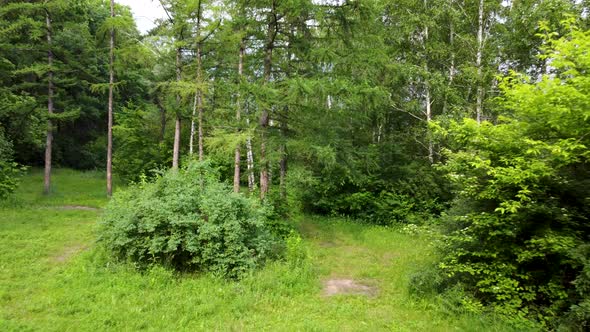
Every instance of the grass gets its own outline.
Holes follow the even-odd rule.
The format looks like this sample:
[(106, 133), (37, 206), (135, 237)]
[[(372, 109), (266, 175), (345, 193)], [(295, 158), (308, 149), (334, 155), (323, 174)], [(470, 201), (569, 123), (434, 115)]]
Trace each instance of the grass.
[[(178, 275), (159, 267), (139, 274), (130, 264), (111, 263), (107, 254), (95, 246), (94, 225), (101, 211), (61, 209), (63, 205), (105, 207), (103, 175), (94, 172), (82, 173), (69, 170), (56, 170), (54, 176), (55, 190), (49, 198), (41, 196), (42, 174), (36, 170), (25, 178), (15, 197), (0, 208), (0, 331), (7, 331), (78, 331), (133, 330), (166, 331), (202, 330), (243, 331), (271, 330), (286, 331), (508, 331), (513, 329), (503, 321), (489, 316), (469, 314), (450, 310), (438, 298), (418, 299), (410, 296), (408, 290), (410, 275), (435, 258), (428, 240), (420, 236), (403, 234), (393, 229), (356, 224), (337, 219), (313, 217), (299, 217), (295, 221), (303, 236), (303, 248), (311, 254), (307, 264), (295, 266), (286, 262), (274, 262), (238, 282), (221, 280), (207, 275)], [(329, 278), (351, 278), (377, 288), (376, 296), (342, 295), (327, 297), (322, 294), (322, 281)]]

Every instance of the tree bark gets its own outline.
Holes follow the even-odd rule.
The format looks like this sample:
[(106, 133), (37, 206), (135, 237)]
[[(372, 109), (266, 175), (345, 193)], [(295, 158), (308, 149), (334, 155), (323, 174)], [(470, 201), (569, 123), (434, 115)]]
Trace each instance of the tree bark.
[(483, 48), (484, 44), (483, 40), (484, 16), (484, 0), (480, 0), (479, 3), (478, 26), (478, 32), (477, 39), (478, 45), (476, 61), (477, 73), (478, 77), (476, 103), (476, 119), (478, 124), (480, 124), (482, 120), (483, 104), (483, 75), (482, 66)]
[[(454, 21), (453, 23), (454, 18), (452, 14), (451, 15), (449, 25), (449, 43), (451, 55), (449, 71), (448, 76), (448, 81), (447, 88), (449, 91), (452, 86), (456, 69), (455, 68), (455, 62), (454, 39)], [(445, 94), (443, 104), (443, 114), (446, 114), (448, 110), (448, 96), (449, 94), (448, 90)], [(450, 10), (453, 10), (454, 1), (452, 0), (450, 2)]]
[(159, 109), (160, 115), (160, 132), (159, 141), (160, 143), (164, 142), (167, 123), (166, 111), (164, 106), (162, 105), (160, 100), (158, 99), (160, 98), (156, 98), (156, 102)]
[[(430, 123), (432, 121), (431, 100), (430, 90), (428, 82), (426, 82), (425, 90), (426, 118), (428, 127)], [(427, 131), (428, 133), (428, 159), (430, 163), (434, 163), (434, 144), (431, 135), (430, 128), (429, 126)]]
[(202, 125), (203, 121), (203, 104), (202, 100), (203, 96), (202, 91), (202, 51), (201, 28), (202, 2), (199, 0), (197, 9), (196, 36), (196, 47), (197, 45), (196, 54), (196, 76), (197, 88), (196, 88), (191, 121), (191, 127), (189, 147), (189, 154), (193, 156), (194, 148), (195, 122), (195, 116), (198, 112), (198, 120), (197, 118), (198, 126), (198, 149), (199, 161), (203, 161), (204, 157), (203, 142), (203, 129)]
[[(240, 191), (240, 161), (241, 163), (240, 145), (238, 144), (235, 149), (234, 164), (234, 192), (237, 193)], [(238, 72), (239, 80), (241, 80), (243, 73), (244, 47), (244, 43), (242, 40), (240, 44), (238, 63)], [(241, 104), (240, 91), (238, 90), (237, 98), (236, 103), (236, 120), (239, 126), (241, 117)]]
[[(449, 26), (450, 32), (449, 37), (449, 41), (451, 53), (451, 64), (449, 70), (449, 84), (452, 84), (454, 77), (456, 69), (455, 66), (455, 61), (454, 40), (454, 35), (455, 33), (454, 28), (454, 24), (452, 20), (454, 18), (451, 18), (450, 27)], [(451, 2), (452, 6), (453, 2)]]
[[(255, 185), (254, 162), (252, 144), (251, 137), (248, 137), (246, 141), (247, 157), (248, 182), (249, 191), (251, 194), (254, 190)], [(247, 117), (246, 122), (248, 128), (250, 123), (249, 118), (248, 119)]]
[[(428, 159), (430, 163), (434, 163), (434, 144), (431, 135), (429, 126), (432, 119), (431, 98), (430, 87), (427, 77), (424, 82), (425, 96), (425, 112), (427, 125), (428, 145)], [(423, 47), (425, 53), (424, 66), (425, 74), (428, 75), (429, 71), (428, 61), (427, 54), (427, 43), (429, 36), (429, 29), (428, 26), (424, 26)], [(424, 0), (425, 11), (428, 9), (428, 5), (427, 0)]]
[[(113, 67), (114, 63), (114, 44), (115, 32), (113, 27), (111, 27), (110, 34), (110, 41), (109, 64), (109, 85), (108, 108), (108, 120), (107, 143), (107, 163), (106, 167), (107, 185), (107, 196), (110, 197), (112, 196), (112, 151), (113, 139), (112, 135), (113, 119), (113, 99), (114, 77), (114, 71)], [(112, 19), (115, 15), (114, 8), (115, 5), (114, 0), (110, 0), (110, 13)]]
[[(260, 120), (261, 132), (260, 136), (261, 136), (260, 158), (261, 162), (260, 187), (260, 198), (263, 200), (266, 196), (269, 190), (269, 165), (266, 154), (266, 133), (269, 123), (269, 109), (263, 109)], [(276, 36), (276, 24), (275, 1), (273, 0), (271, 11), (268, 15), (268, 19), (267, 38), (265, 47), (264, 68), (264, 79), (267, 84), (270, 81), (272, 69), (272, 57), (274, 45), (274, 41)]]
[(53, 69), (52, 34), (51, 19), (49, 13), (46, 12), (47, 41), (48, 47), (48, 65), (49, 69), (48, 74), (48, 114), (46, 140), (45, 157), (44, 180), (44, 194), (47, 195), (50, 193), (51, 185), (52, 151), (53, 131), (53, 126), (51, 118), (54, 109), (53, 100), (54, 89), (53, 80)]
[(194, 150), (194, 145), (195, 125), (195, 120), (197, 109), (197, 94), (195, 91), (195, 96), (193, 102), (193, 107), (191, 119), (191, 128), (190, 132), (189, 149), (189, 155), (193, 156)]
[[(172, 169), (177, 170), (179, 166), (180, 137), (181, 135), (181, 121), (179, 112), (177, 110), (176, 116), (175, 127), (175, 131), (173, 151), (173, 160)], [(176, 49), (176, 78), (179, 83), (181, 80), (181, 60), (180, 62), (181, 54), (181, 49), (180, 47)], [(177, 106), (180, 107), (180, 95), (177, 95), (176, 98)]]
[(203, 161), (204, 157), (203, 136), (203, 112), (202, 87), (200, 86), (202, 83), (202, 48), (201, 42), (197, 42), (197, 79), (199, 86), (197, 90), (197, 99), (198, 121), (198, 141), (199, 157), (199, 161)]
[(280, 169), (279, 170), (279, 183), (280, 197), (283, 201), (287, 199), (287, 186), (286, 182), (287, 168), (288, 163), (287, 156), (286, 144), (285, 144), (287, 133), (287, 124), (286, 120), (287, 116), (286, 115), (281, 124), (281, 133), (283, 137), (283, 141), (280, 147), (280, 152), (281, 158), (279, 164)]

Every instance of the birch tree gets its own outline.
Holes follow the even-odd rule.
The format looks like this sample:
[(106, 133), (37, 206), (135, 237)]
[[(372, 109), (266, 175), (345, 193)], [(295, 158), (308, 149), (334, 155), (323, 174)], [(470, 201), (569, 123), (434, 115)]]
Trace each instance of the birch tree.
[[(114, 78), (114, 55), (115, 31), (113, 26), (110, 29), (109, 56), (109, 81), (108, 104), (108, 118), (107, 141), (107, 163), (106, 167), (107, 187), (107, 196), (112, 197), (112, 160), (113, 138), (112, 128), (113, 126), (113, 100)], [(110, 0), (110, 16), (113, 20), (115, 16), (115, 0)]]

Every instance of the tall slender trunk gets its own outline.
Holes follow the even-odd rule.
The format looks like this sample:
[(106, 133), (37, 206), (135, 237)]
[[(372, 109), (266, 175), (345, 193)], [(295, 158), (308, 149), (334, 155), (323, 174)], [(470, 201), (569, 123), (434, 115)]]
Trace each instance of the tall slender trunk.
[(199, 85), (196, 96), (197, 96), (198, 123), (198, 141), (199, 157), (199, 161), (203, 161), (204, 157), (203, 140), (203, 104), (202, 87), (200, 86), (203, 82), (202, 75), (202, 46), (201, 42), (197, 42), (197, 80)]
[(197, 9), (196, 38), (196, 47), (197, 45), (196, 54), (196, 80), (197, 86), (193, 106), (193, 110), (191, 120), (191, 126), (189, 148), (189, 154), (193, 156), (194, 150), (195, 122), (195, 117), (197, 114), (198, 130), (198, 147), (199, 161), (203, 161), (204, 157), (203, 148), (203, 132), (202, 123), (203, 119), (202, 84), (202, 51), (201, 28), (202, 2), (199, 0)]
[[(181, 119), (178, 110), (176, 114), (175, 127), (175, 131), (173, 151), (173, 160), (172, 169), (177, 170), (179, 166), (180, 137), (181, 133)], [(181, 80), (181, 48), (176, 48), (176, 78), (179, 83)], [(177, 106), (180, 106), (180, 95), (177, 94), (176, 98)]]
[[(240, 166), (241, 156), (240, 145), (238, 144), (235, 149), (234, 164), (234, 192), (237, 193), (240, 191)], [(244, 54), (245, 52), (243, 39), (240, 44), (239, 54), (238, 61), (238, 72), (239, 80), (241, 81), (243, 74), (243, 68)], [(238, 90), (237, 98), (236, 103), (236, 121), (239, 127), (241, 117), (241, 101), (240, 90)]]
[[(266, 153), (266, 134), (269, 123), (269, 109), (263, 109), (260, 120), (261, 132), (260, 136), (261, 140), (260, 153), (261, 166), (260, 183), (260, 198), (264, 199), (269, 190), (269, 165)], [(270, 81), (272, 69), (272, 57), (274, 45), (274, 41), (276, 36), (276, 30), (275, 1), (273, 0), (271, 12), (268, 15), (268, 20), (267, 37), (265, 49), (264, 66), (264, 79), (267, 84)]]
[(48, 69), (49, 67), (48, 76), (48, 114), (46, 140), (45, 157), (44, 180), (44, 194), (46, 195), (50, 193), (51, 183), (52, 153), (53, 130), (53, 126), (51, 118), (54, 106), (53, 101), (54, 88), (53, 81), (53, 64), (52, 41), (52, 36), (51, 19), (49, 13), (46, 12), (47, 41), (48, 47)]
[[(288, 160), (287, 159), (287, 154), (286, 143), (285, 143), (287, 135), (287, 114), (285, 114), (285, 118), (281, 122), (281, 128), (280, 128), (283, 141), (280, 147), (280, 154), (281, 158), (279, 163), (280, 171), (279, 178), (280, 198), (284, 201), (287, 197), (287, 186), (286, 181)], [(287, 112), (287, 108), (284, 110)]]
[[(448, 110), (448, 101), (449, 91), (453, 84), (455, 72), (456, 71), (455, 64), (455, 59), (456, 57), (454, 49), (454, 33), (455, 35), (454, 26), (454, 18), (452, 13), (449, 22), (449, 48), (451, 53), (450, 56), (450, 64), (449, 68), (448, 77), (447, 91), (445, 94), (443, 104), (443, 114), (446, 114)], [(452, 12), (454, 4), (454, 0), (450, 0), (450, 9)]]
[[(113, 139), (112, 135), (113, 119), (113, 99), (114, 77), (114, 71), (113, 67), (114, 63), (114, 43), (115, 33), (114, 28), (111, 28), (110, 33), (110, 41), (109, 64), (109, 85), (108, 108), (108, 120), (107, 143), (107, 164), (106, 168), (107, 184), (107, 196), (110, 197), (112, 196), (112, 151)], [(114, 0), (110, 0), (110, 13), (112, 19), (115, 15), (114, 7), (115, 5)]]
[[(428, 145), (428, 159), (430, 163), (434, 163), (434, 155), (433, 157), (434, 149), (434, 144), (432, 139), (429, 125), (432, 120), (431, 99), (430, 85), (426, 77), (424, 84), (425, 94), (425, 112), (427, 125)], [(429, 29), (427, 25), (424, 27), (423, 46), (425, 53), (424, 66), (425, 74), (428, 75), (429, 71), (427, 52), (427, 43), (429, 36)], [(426, 10), (428, 4), (427, 0), (424, 0), (424, 5)]]
[[(247, 157), (248, 184), (249, 191), (251, 194), (254, 190), (255, 185), (254, 162), (253, 152), (252, 145), (251, 137), (248, 137), (246, 141)], [(246, 122), (247, 127), (249, 127), (250, 122), (248, 117), (247, 117)]]
[[(456, 57), (454, 49), (454, 35), (455, 33), (454, 28), (454, 24), (451, 17), (450, 28), (449, 41), (451, 53), (451, 62), (449, 70), (449, 86), (453, 82), (456, 69), (455, 66), (455, 59)], [(452, 1), (451, 4), (453, 3)]]
[(166, 113), (165, 107), (162, 105), (159, 99), (156, 99), (156, 102), (159, 109), (160, 115), (160, 132), (159, 141), (160, 143), (164, 141), (167, 122)]
[(482, 119), (483, 107), (483, 93), (484, 95), (483, 87), (482, 62), (484, 42), (483, 40), (484, 16), (484, 0), (479, 0), (478, 30), (477, 41), (478, 45), (476, 62), (478, 83), (477, 82), (476, 119), (478, 124), (480, 124)]
[(190, 138), (189, 141), (189, 155), (193, 156), (194, 150), (194, 145), (195, 125), (195, 120), (197, 109), (197, 94), (195, 91), (195, 96), (194, 96), (192, 113), (191, 120)]
[[(426, 115), (427, 125), (429, 125), (432, 120), (431, 101), (431, 97), (430, 92), (429, 85), (430, 84), (426, 83), (425, 92)], [(428, 159), (430, 163), (434, 163), (434, 144), (431, 136), (430, 127), (428, 129)]]

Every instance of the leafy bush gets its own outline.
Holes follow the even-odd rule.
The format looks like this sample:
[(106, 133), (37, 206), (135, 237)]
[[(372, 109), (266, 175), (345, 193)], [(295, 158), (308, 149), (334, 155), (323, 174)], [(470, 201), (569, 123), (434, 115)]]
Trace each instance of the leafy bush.
[(588, 224), (590, 193), (589, 149), (590, 145), (587, 98), (590, 93), (590, 54), (586, 51), (590, 45), (590, 33), (580, 31), (572, 27), (570, 35), (547, 43), (555, 47), (555, 51), (548, 51), (555, 73), (540, 80), (517, 75), (511, 76), (502, 83), (504, 95), (500, 104), (505, 110), (505, 115), (495, 124), (467, 119), (459, 123), (453, 122), (445, 134), (453, 144), (445, 153), (448, 160), (442, 168), (447, 171), (456, 188), (457, 197), (445, 220), (446, 236), (442, 247), (444, 256), (439, 266), (451, 283), (464, 285), (465, 289), (484, 303), (494, 306), (497, 311), (515, 317), (534, 317), (555, 328), (561, 323), (575, 330), (590, 323), (584, 311), (588, 306), (590, 277), (587, 245), (590, 237)]
[(397, 178), (389, 178), (389, 174), (379, 174), (383, 179), (376, 178), (377, 176), (362, 176), (351, 174), (338, 164), (330, 168), (322, 170), (321, 174), (302, 174), (293, 184), (298, 198), (303, 204), (302, 208), (310, 212), (331, 215), (342, 215), (362, 220), (366, 222), (381, 225), (390, 225), (396, 223), (420, 223), (434, 216), (438, 215), (448, 207), (447, 202), (452, 198), (448, 189), (448, 181), (442, 176), (442, 172), (427, 165), (416, 163), (411, 163), (397, 169)]
[(299, 234), (292, 229), (285, 241), (286, 249), (285, 254), (285, 258), (291, 267), (295, 268), (300, 267), (304, 267), (309, 261), (310, 255), (308, 249), (304, 246), (303, 241)]
[(229, 187), (219, 182), (216, 174), (207, 164), (197, 163), (190, 163), (188, 167), (176, 172), (171, 171), (159, 177), (152, 183), (144, 183), (117, 194), (107, 208), (101, 222), (100, 233), (100, 241), (119, 258), (129, 260), (141, 266), (145, 266), (154, 263), (188, 271), (205, 271), (231, 278), (239, 277), (245, 272), (259, 266), (277, 250), (279, 243), (270, 233), (266, 224), (268, 209), (241, 195), (232, 193)]
[(12, 160), (12, 145), (4, 137), (2, 131), (0, 131), (0, 200), (6, 199), (17, 187), (19, 183), (19, 177), (23, 174), (24, 168), (19, 166), (17, 163)]

